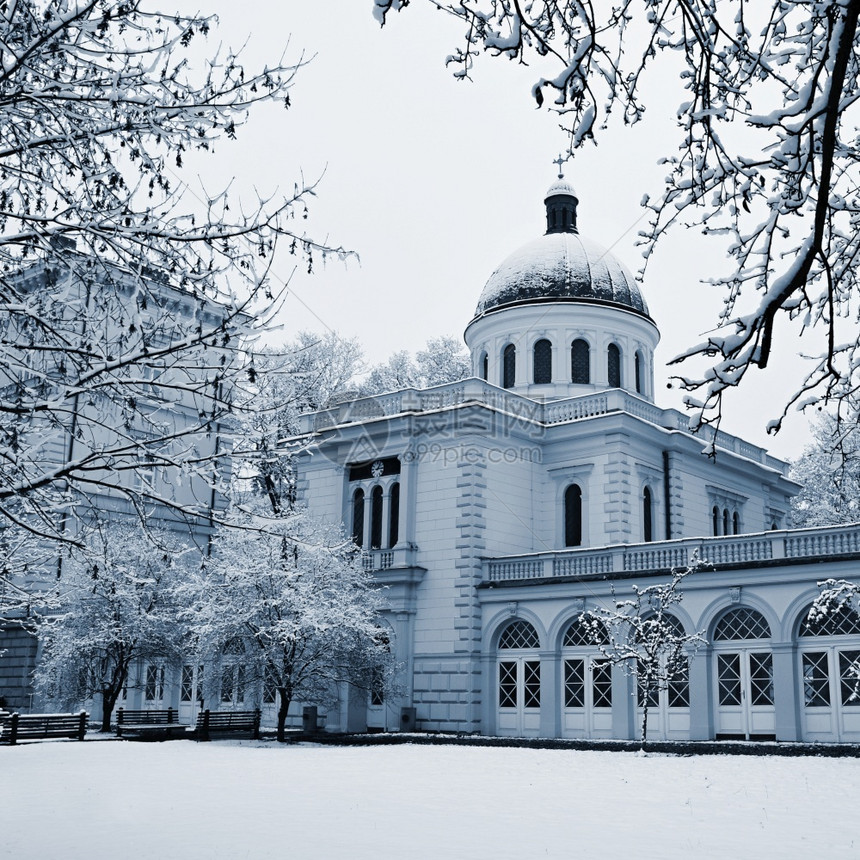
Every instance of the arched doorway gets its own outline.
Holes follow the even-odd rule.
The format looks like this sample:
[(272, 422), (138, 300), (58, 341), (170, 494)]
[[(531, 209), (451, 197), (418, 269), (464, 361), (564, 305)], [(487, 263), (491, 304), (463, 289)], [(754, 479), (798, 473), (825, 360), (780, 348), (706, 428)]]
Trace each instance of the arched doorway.
[(608, 633), (601, 621), (587, 626), (577, 618), (569, 625), (562, 638), (562, 733), (565, 738), (607, 738), (612, 736), (612, 698), (611, 663), (601, 655), (598, 645), (610, 643)]
[(749, 607), (740, 607), (726, 611), (717, 622), (712, 640), (714, 650), (717, 710), (715, 728), (717, 738), (730, 739), (773, 739), (775, 735), (775, 719), (773, 685), (773, 663), (770, 639), (771, 631), (767, 621), (761, 613)]
[(801, 617), (798, 632), (798, 647), (803, 701), (802, 732), (804, 741), (860, 742), (860, 616), (849, 607), (842, 607), (839, 611), (831, 613), (813, 622), (807, 621), (808, 609)]
[(540, 661), (537, 651), (540, 645), (538, 633), (528, 621), (516, 620), (508, 624), (501, 634), (498, 646), (497, 675), (497, 734), (508, 736), (538, 736), (540, 727)]

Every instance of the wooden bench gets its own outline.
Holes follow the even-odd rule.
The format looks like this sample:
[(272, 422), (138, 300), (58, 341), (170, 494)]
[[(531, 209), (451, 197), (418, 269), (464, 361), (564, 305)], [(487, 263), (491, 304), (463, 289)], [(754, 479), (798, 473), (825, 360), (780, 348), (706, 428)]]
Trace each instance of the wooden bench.
[(211, 711), (207, 709), (198, 714), (195, 735), (196, 739), (200, 741), (211, 741), (211, 735), (248, 734), (255, 739), (259, 739), (259, 733), (261, 713), (259, 709), (251, 711)]
[(61, 714), (25, 714), (13, 713), (0, 720), (0, 742), (13, 745), (22, 740), (39, 740), (51, 738), (70, 738), (83, 741), (85, 735), (88, 717), (87, 711), (77, 713)]
[(125, 737), (150, 740), (163, 740), (175, 737), (185, 736), (190, 729), (187, 725), (178, 723), (178, 713), (174, 708), (160, 709), (148, 709), (138, 710), (121, 708), (117, 711), (116, 732), (117, 737)]

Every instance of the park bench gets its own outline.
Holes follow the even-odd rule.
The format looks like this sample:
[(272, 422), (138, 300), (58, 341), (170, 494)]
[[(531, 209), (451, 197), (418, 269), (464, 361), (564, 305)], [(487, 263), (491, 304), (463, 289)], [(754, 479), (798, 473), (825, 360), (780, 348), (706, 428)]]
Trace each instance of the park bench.
[(259, 739), (259, 733), (261, 713), (259, 709), (251, 711), (211, 711), (207, 709), (198, 713), (195, 736), (198, 741), (210, 741), (212, 735), (248, 734), (255, 739)]
[(0, 719), (0, 743), (7, 743), (13, 745), (22, 740), (39, 740), (51, 738), (68, 738), (83, 740), (86, 731), (88, 715), (84, 710), (78, 713), (60, 714), (25, 714), (13, 713)]
[(162, 709), (146, 709), (140, 710), (120, 708), (117, 712), (116, 727), (116, 736), (132, 738), (140, 740), (165, 740), (174, 737), (182, 737), (187, 735), (190, 727), (178, 722), (178, 711), (172, 708)]

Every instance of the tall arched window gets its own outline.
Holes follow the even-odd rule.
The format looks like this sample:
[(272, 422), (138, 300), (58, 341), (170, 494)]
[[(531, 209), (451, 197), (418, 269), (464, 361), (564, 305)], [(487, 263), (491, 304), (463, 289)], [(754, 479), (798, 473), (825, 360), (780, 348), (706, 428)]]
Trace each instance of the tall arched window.
[(399, 507), (400, 485), (398, 482), (392, 484), (390, 491), (389, 510), (389, 539), (388, 543), (389, 547), (394, 547), (397, 543), (399, 539)]
[(375, 485), (371, 492), (371, 549), (377, 549), (381, 547), (382, 541), (382, 536), (383, 516), (382, 512), (383, 504), (383, 491), (381, 486)]
[(513, 344), (509, 344), (503, 349), (502, 360), (503, 367), (502, 384), (504, 388), (513, 388), (515, 384), (516, 374), (516, 349)]
[(652, 496), (650, 488), (646, 486), (643, 491), (642, 503), (643, 509), (643, 534), (645, 543), (653, 541), (653, 507)]
[(733, 526), (733, 534), (737, 536), (740, 532), (740, 524), (739, 515), (738, 511), (734, 511), (732, 516)]
[(720, 518), (720, 513), (718, 507), (714, 506), (712, 509), (712, 531), (714, 536), (718, 536), (720, 532), (719, 530)]
[(365, 495), (363, 489), (357, 489), (353, 495), (352, 537), (357, 546), (363, 547)]
[(722, 534), (727, 535), (731, 534), (730, 529), (730, 519), (729, 510), (725, 508), (722, 514), (722, 523), (723, 529)]
[(534, 379), (534, 384), (547, 384), (552, 382), (552, 346), (550, 341), (546, 339), (541, 339), (536, 342), (533, 349)]
[(571, 350), (571, 381), (575, 384), (588, 384), (590, 381), (590, 353), (588, 343), (583, 339), (577, 339), (572, 343)]
[(565, 546), (580, 546), (582, 542), (582, 490), (577, 484), (572, 484), (565, 490), (564, 499), (564, 520)]
[(619, 347), (613, 343), (607, 347), (607, 361), (608, 383), (611, 388), (621, 388), (621, 356)]
[(634, 356), (635, 389), (636, 393), (641, 394), (643, 393), (642, 378), (642, 364), (643, 362), (641, 354), (637, 351)]
[(487, 352), (483, 352), (480, 361), (480, 367), (481, 377), (484, 381), (488, 381), (489, 361)]

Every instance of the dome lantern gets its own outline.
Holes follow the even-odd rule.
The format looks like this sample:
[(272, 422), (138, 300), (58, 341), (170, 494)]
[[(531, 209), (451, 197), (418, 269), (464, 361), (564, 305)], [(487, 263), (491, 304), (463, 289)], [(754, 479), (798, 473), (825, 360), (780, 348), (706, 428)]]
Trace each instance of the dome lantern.
[(545, 195), (545, 200), (547, 225), (546, 234), (559, 233), (577, 233), (577, 211), (578, 199), (571, 184), (564, 180), (563, 174), (559, 173), (557, 181), (552, 184)]

